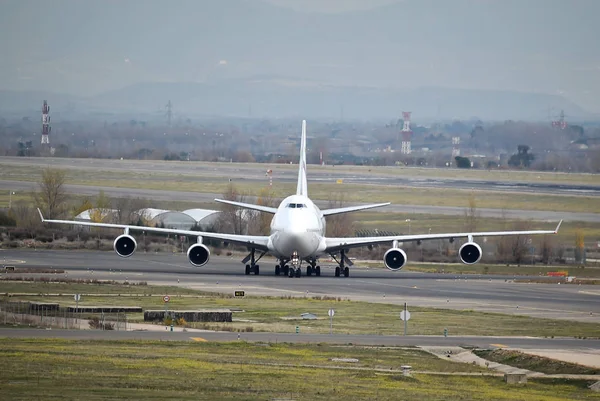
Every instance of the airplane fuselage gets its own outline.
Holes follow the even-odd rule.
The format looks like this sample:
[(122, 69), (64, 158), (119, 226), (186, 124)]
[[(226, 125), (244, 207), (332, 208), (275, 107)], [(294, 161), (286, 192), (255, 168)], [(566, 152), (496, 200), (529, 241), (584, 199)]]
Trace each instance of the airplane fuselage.
[(312, 258), (317, 256), (325, 250), (325, 243), (324, 238), (326, 225), (324, 216), (320, 210), (308, 197), (301, 195), (293, 195), (284, 199), (279, 206), (271, 221), (269, 248), (270, 253), (279, 258), (289, 259), (294, 252), (297, 252), (299, 259), (303, 259)]

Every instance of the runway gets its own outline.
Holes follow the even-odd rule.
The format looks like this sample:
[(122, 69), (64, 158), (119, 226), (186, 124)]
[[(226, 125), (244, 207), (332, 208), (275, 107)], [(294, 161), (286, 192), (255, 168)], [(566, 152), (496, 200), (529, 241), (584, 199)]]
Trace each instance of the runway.
[[(491, 180), (452, 178), (441, 176), (423, 177), (411, 176), (410, 172), (406, 175), (395, 174), (393, 168), (345, 166), (313, 166), (307, 177), (309, 183), (326, 182), (334, 183), (341, 178), (345, 184), (371, 184), (389, 186), (424, 188), (446, 188), (476, 190), (487, 190), (524, 193), (600, 196), (600, 185), (581, 184), (566, 182), (559, 183), (545, 182), (541, 179), (546, 173), (540, 173), (540, 182), (523, 182), (512, 180)], [(177, 175), (183, 179), (189, 179), (196, 182), (214, 181), (215, 177), (227, 178), (236, 181), (266, 183), (265, 172), (272, 164), (238, 163), (172, 162), (129, 160), (51, 158), (2, 157), (1, 164), (16, 166), (35, 166), (44, 167), (51, 166), (69, 170), (97, 170), (146, 174), (152, 173)], [(294, 184), (297, 180), (297, 166), (277, 164), (273, 178), (277, 182)]]
[(0, 328), (0, 338), (59, 338), (75, 340), (143, 340), (166, 341), (215, 341), (222, 342), (241, 341), (271, 343), (281, 342), (290, 343), (308, 343), (317, 344), (321, 343), (390, 346), (439, 346), (489, 349), (490, 348), (506, 347), (524, 349), (554, 349), (569, 350), (573, 352), (594, 350), (600, 348), (600, 340), (588, 340), (568, 338), (557, 338), (553, 339), (522, 337), (501, 337), (451, 336), (447, 337), (437, 336), (402, 336), (319, 334), (258, 333), (239, 333), (223, 332), (205, 332), (201, 333), (157, 331), (115, 331), (83, 330), (51, 330), (11, 328)]
[[(557, 222), (561, 219), (565, 221), (582, 221), (600, 223), (600, 214), (579, 212), (562, 212), (531, 210), (477, 208), (477, 213), (483, 218), (502, 218)], [(94, 197), (101, 189), (108, 197), (129, 197), (134, 198), (138, 197), (158, 201), (172, 201), (174, 196), (172, 191), (144, 189), (136, 189), (100, 186), (93, 186), (66, 184), (65, 190), (70, 193)], [(460, 216), (464, 215), (465, 207), (392, 204), (385, 207), (372, 209), (373, 212), (386, 213), (425, 214)], [(219, 206), (213, 199), (222, 198), (222, 194), (177, 191), (176, 196), (178, 201), (212, 204), (214, 209), (218, 210)], [(0, 180), (0, 189), (22, 192), (29, 192), (36, 189), (36, 182)], [(318, 200), (314, 202), (321, 208), (327, 208), (327, 202)], [(247, 198), (248, 203), (255, 200), (251, 197)]]
[(322, 277), (291, 278), (274, 275), (274, 261), (269, 259), (260, 260), (261, 275), (244, 276), (240, 255), (234, 258), (213, 256), (207, 266), (200, 268), (191, 267), (184, 254), (146, 253), (138, 251), (132, 257), (124, 259), (111, 252), (42, 250), (0, 250), (0, 263), (21, 267), (42, 268), (52, 267), (66, 270), (68, 277), (118, 280), (143, 281), (157, 285), (177, 285), (210, 292), (231, 293), (237, 290), (244, 290), (247, 295), (294, 296), (333, 296), (351, 300), (391, 304), (439, 308), (503, 313), (564, 320), (600, 323), (600, 287), (591, 285), (571, 285), (514, 283), (513, 276), (431, 274), (407, 272), (393, 272), (383, 268), (352, 268), (350, 278), (334, 277), (334, 264), (322, 263)]

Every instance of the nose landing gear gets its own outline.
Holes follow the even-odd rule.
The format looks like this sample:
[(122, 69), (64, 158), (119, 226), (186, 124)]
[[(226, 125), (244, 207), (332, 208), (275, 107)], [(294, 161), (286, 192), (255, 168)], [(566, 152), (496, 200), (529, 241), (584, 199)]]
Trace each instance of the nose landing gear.
[(301, 277), (301, 261), (298, 256), (298, 252), (294, 251), (292, 254), (290, 262), (291, 262), (291, 265), (289, 270), (288, 277), (292, 278), (293, 277)]

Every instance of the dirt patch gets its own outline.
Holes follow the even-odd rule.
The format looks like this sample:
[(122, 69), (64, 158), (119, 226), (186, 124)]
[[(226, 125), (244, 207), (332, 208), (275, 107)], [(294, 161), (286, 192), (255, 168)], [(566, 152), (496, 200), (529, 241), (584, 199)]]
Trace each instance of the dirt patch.
[(474, 350), (473, 353), (482, 358), (491, 361), (519, 368), (547, 374), (582, 374), (591, 375), (600, 374), (600, 369), (597, 369), (543, 357), (526, 354), (518, 351), (497, 349), (498, 350)]

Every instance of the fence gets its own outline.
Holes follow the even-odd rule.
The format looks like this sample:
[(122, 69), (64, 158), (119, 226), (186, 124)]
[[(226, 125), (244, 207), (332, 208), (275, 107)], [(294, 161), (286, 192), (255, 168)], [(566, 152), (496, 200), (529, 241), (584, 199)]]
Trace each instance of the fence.
[(0, 301), (0, 323), (7, 325), (25, 325), (51, 328), (74, 329), (94, 329), (127, 331), (129, 328), (126, 313), (93, 313), (83, 312), (79, 310), (71, 310), (65, 307), (61, 308), (59, 304), (53, 303), (6, 301)]

